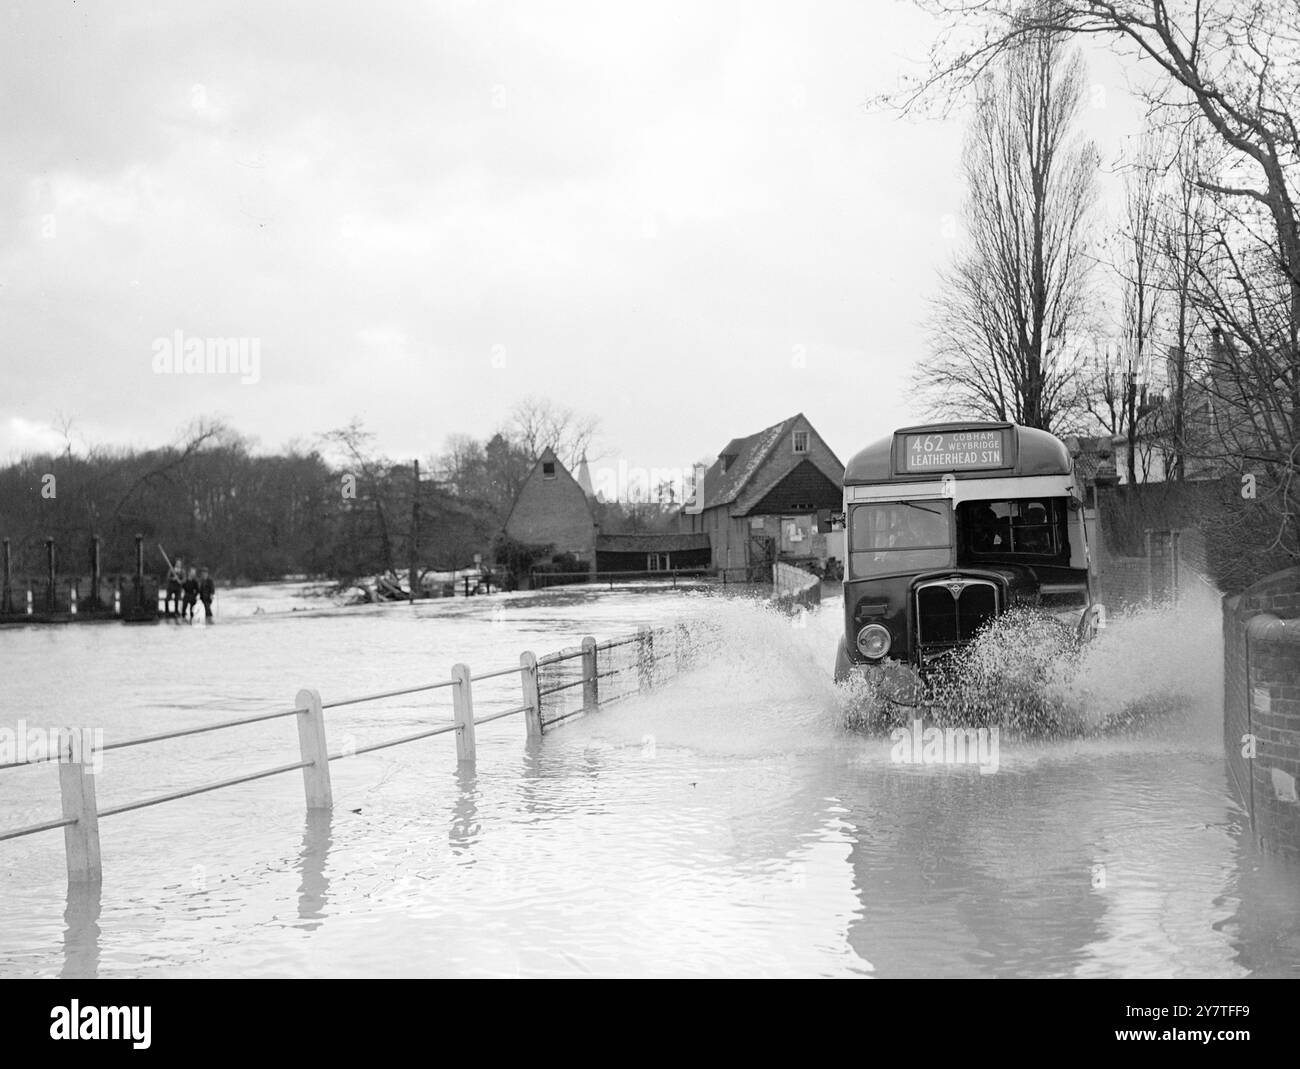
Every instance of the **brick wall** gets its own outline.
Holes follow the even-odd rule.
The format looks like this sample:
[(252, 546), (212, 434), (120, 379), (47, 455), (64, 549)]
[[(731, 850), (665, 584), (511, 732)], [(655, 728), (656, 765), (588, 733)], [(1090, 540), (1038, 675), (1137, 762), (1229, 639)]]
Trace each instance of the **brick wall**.
[(1126, 607), (1141, 604), (1148, 598), (1148, 563), (1145, 557), (1114, 557), (1104, 561), (1100, 569), (1099, 582), (1099, 598), (1109, 611), (1114, 612)]
[[(1300, 782), (1300, 623), (1263, 629), (1264, 614), (1285, 621), (1300, 621), (1300, 567), (1272, 575), (1223, 603), (1225, 674), (1224, 742), (1232, 786), (1239, 801), (1248, 812), (1255, 835), (1264, 848), (1300, 860), (1300, 803), (1297, 799), (1297, 786)], [(1248, 750), (1253, 740), (1253, 757)]]
[(1152, 601), (1173, 600), (1197, 587), (1219, 595), (1210, 577), (1204, 538), (1197, 529), (1189, 529), (1147, 530), (1144, 534), (1145, 554), (1141, 556), (1123, 556), (1109, 552), (1104, 537), (1097, 547), (1095, 566), (1100, 599), (1110, 612)]
[(1104, 533), (1092, 543), (1097, 596), (1110, 612), (1116, 612), (1126, 607), (1140, 604), (1146, 601), (1149, 589), (1148, 580), (1148, 562), (1146, 556), (1128, 556), (1112, 552)]

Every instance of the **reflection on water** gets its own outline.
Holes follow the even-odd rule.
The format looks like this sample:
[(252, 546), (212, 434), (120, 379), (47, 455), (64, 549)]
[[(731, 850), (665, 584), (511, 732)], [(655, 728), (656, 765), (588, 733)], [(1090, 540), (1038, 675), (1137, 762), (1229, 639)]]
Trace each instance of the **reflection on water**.
[(455, 775), (457, 792), (448, 837), (454, 856), (464, 856), (481, 833), (482, 827), (478, 820), (477, 789), (478, 778), (475, 767), (470, 765), (458, 765)]
[[(1244, 976), (1300, 974), (1300, 891), (1295, 867), (1258, 853), (1228, 792), (1218, 733), (1214, 634), (1174, 620), (1181, 642), (1157, 652), (1188, 663), (1143, 664), (1170, 621), (1118, 621), (1084, 685), (1104, 702), (1127, 701), (1148, 685), (1182, 687), (1178, 711), (1128, 736), (1028, 742), (1003, 735), (998, 773), (957, 766), (892, 764), (889, 741), (842, 730), (842, 697), (829, 681), (838, 605), (790, 624), (747, 605), (656, 594), (570, 592), (511, 600), (513, 622), (494, 620), (494, 601), (279, 618), (264, 615), (193, 632), (212, 644), (195, 646), (183, 629), (14, 631), (0, 640), (28, 668), (0, 698), (0, 723), (82, 702), (79, 672), (99, 665), (103, 724), (109, 737), (214, 719), (230, 708), (272, 708), (305, 684), (339, 695), (435, 678), (455, 660), (495, 666), (528, 647), (541, 651), (695, 611), (710, 612), (731, 637), (711, 663), (647, 696), (571, 722), (530, 746), (515, 718), (480, 727), (478, 765), (460, 768), (448, 737), (333, 762), (334, 812), (304, 814), (300, 777), (284, 776), (103, 821), (104, 888), (65, 887), (60, 835), (0, 843), (0, 974), (77, 976), (808, 975)], [(294, 757), (295, 739), (269, 725), (109, 755), (98, 788), (102, 805)], [(449, 716), (443, 697), (330, 710), (329, 732), (364, 744)], [(45, 771), (0, 774), (0, 813), (8, 826), (57, 814), (57, 785)], [(190, 656), (194, 673), (158, 673), (164, 632)], [(484, 692), (482, 712), (514, 694)]]
[(69, 883), (64, 914), (64, 958), (61, 976), (67, 979), (94, 978), (98, 976), (100, 928), (98, 923), (101, 910), (101, 883), (95, 882)]
[(303, 930), (314, 931), (324, 917), (330, 882), (326, 872), (332, 838), (332, 811), (311, 808), (306, 815), (300, 857), (301, 884), (299, 889), (298, 914)]

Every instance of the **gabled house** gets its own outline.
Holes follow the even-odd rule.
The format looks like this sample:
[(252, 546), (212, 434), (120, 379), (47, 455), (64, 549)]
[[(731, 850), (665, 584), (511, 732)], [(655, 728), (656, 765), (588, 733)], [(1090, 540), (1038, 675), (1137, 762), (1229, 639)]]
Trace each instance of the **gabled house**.
[(824, 566), (830, 557), (843, 561), (842, 532), (829, 532), (828, 516), (842, 511), (844, 466), (801, 412), (759, 432), (729, 441), (707, 471), (679, 516), (680, 530), (709, 535), (714, 568), (762, 568), (776, 559)]
[(596, 565), (595, 547), (597, 530), (587, 493), (548, 446), (539, 457), (516, 497), (505, 523), (505, 534), (518, 542), (536, 545), (553, 545), (555, 555), (570, 553), (592, 572)]
[(604, 534), (596, 521), (589, 469), (584, 457), (576, 479), (549, 448), (542, 453), (516, 497), (506, 521), (505, 532), (509, 538), (528, 545), (552, 545), (552, 556), (571, 554), (591, 576), (599, 572), (646, 572), (705, 569), (711, 565), (708, 535), (683, 532)]

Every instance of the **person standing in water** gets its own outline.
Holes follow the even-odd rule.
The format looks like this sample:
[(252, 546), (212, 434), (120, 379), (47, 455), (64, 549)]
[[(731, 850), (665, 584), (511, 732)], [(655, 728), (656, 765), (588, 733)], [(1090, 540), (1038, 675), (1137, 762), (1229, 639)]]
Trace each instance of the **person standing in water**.
[(192, 619), (199, 591), (199, 585), (194, 568), (190, 568), (186, 579), (183, 585), (184, 604), (182, 610), (182, 616)]
[(183, 577), (183, 561), (178, 557), (174, 564), (170, 566), (166, 579), (165, 613), (166, 617), (181, 616)]
[(198, 595), (204, 607), (206, 620), (211, 621), (213, 616), (211, 604), (215, 591), (214, 583), (209, 574), (208, 569), (204, 568), (201, 573), (201, 577), (198, 586)]

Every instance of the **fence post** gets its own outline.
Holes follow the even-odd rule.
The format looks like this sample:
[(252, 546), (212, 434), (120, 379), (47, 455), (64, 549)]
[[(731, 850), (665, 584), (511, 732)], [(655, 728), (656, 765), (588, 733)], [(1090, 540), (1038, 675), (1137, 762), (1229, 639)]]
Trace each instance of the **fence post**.
[(1146, 599), (1149, 603), (1154, 597), (1153, 566), (1152, 530), (1148, 527), (1145, 531), (1145, 547)]
[(541, 709), (537, 659), (533, 652), (525, 651), (520, 657), (523, 703), (526, 707), (525, 718), (528, 740), (539, 739), (542, 734)]
[(45, 542), (47, 553), (47, 576), (46, 599), (46, 610), (51, 613), (56, 612), (56, 587), (55, 540), (48, 536)]
[(313, 689), (302, 689), (297, 694), (294, 707), (300, 711), (296, 718), (300, 747), (301, 760), (305, 763), (303, 771), (307, 810), (332, 808), (332, 794), (322, 701), (319, 692)]
[(137, 608), (143, 610), (145, 605), (144, 561), (143, 534), (135, 534), (136, 550), (136, 573), (135, 577), (136, 593), (135, 603)]
[(476, 759), (476, 746), (471, 684), (471, 671), (464, 663), (457, 663), (452, 670), (452, 676), (456, 684), (453, 690), (454, 716), (457, 727), (456, 735), (458, 763), (474, 764)]
[(647, 627), (641, 627), (638, 632), (638, 689), (644, 691), (651, 689), (653, 685), (654, 651), (653, 646), (653, 631)]
[(1170, 552), (1171, 597), (1176, 602), (1180, 596), (1180, 577), (1179, 559), (1181, 551), (1180, 546), (1181, 531), (1173, 528), (1170, 533)]
[(64, 827), (66, 860), (69, 883), (99, 882), (102, 877), (102, 866), (94, 779), (84, 760), (75, 760), (75, 729), (67, 728), (67, 752), (60, 754), (59, 777), (63, 818), (76, 821)]
[(95, 610), (103, 609), (100, 588), (102, 579), (100, 553), (100, 539), (99, 535), (93, 535), (91, 546), (91, 566), (92, 570), (91, 583), (92, 590), (90, 602), (90, 609)]
[(599, 698), (597, 664), (597, 645), (593, 636), (586, 636), (582, 641), (583, 709), (589, 711), (599, 708)]

